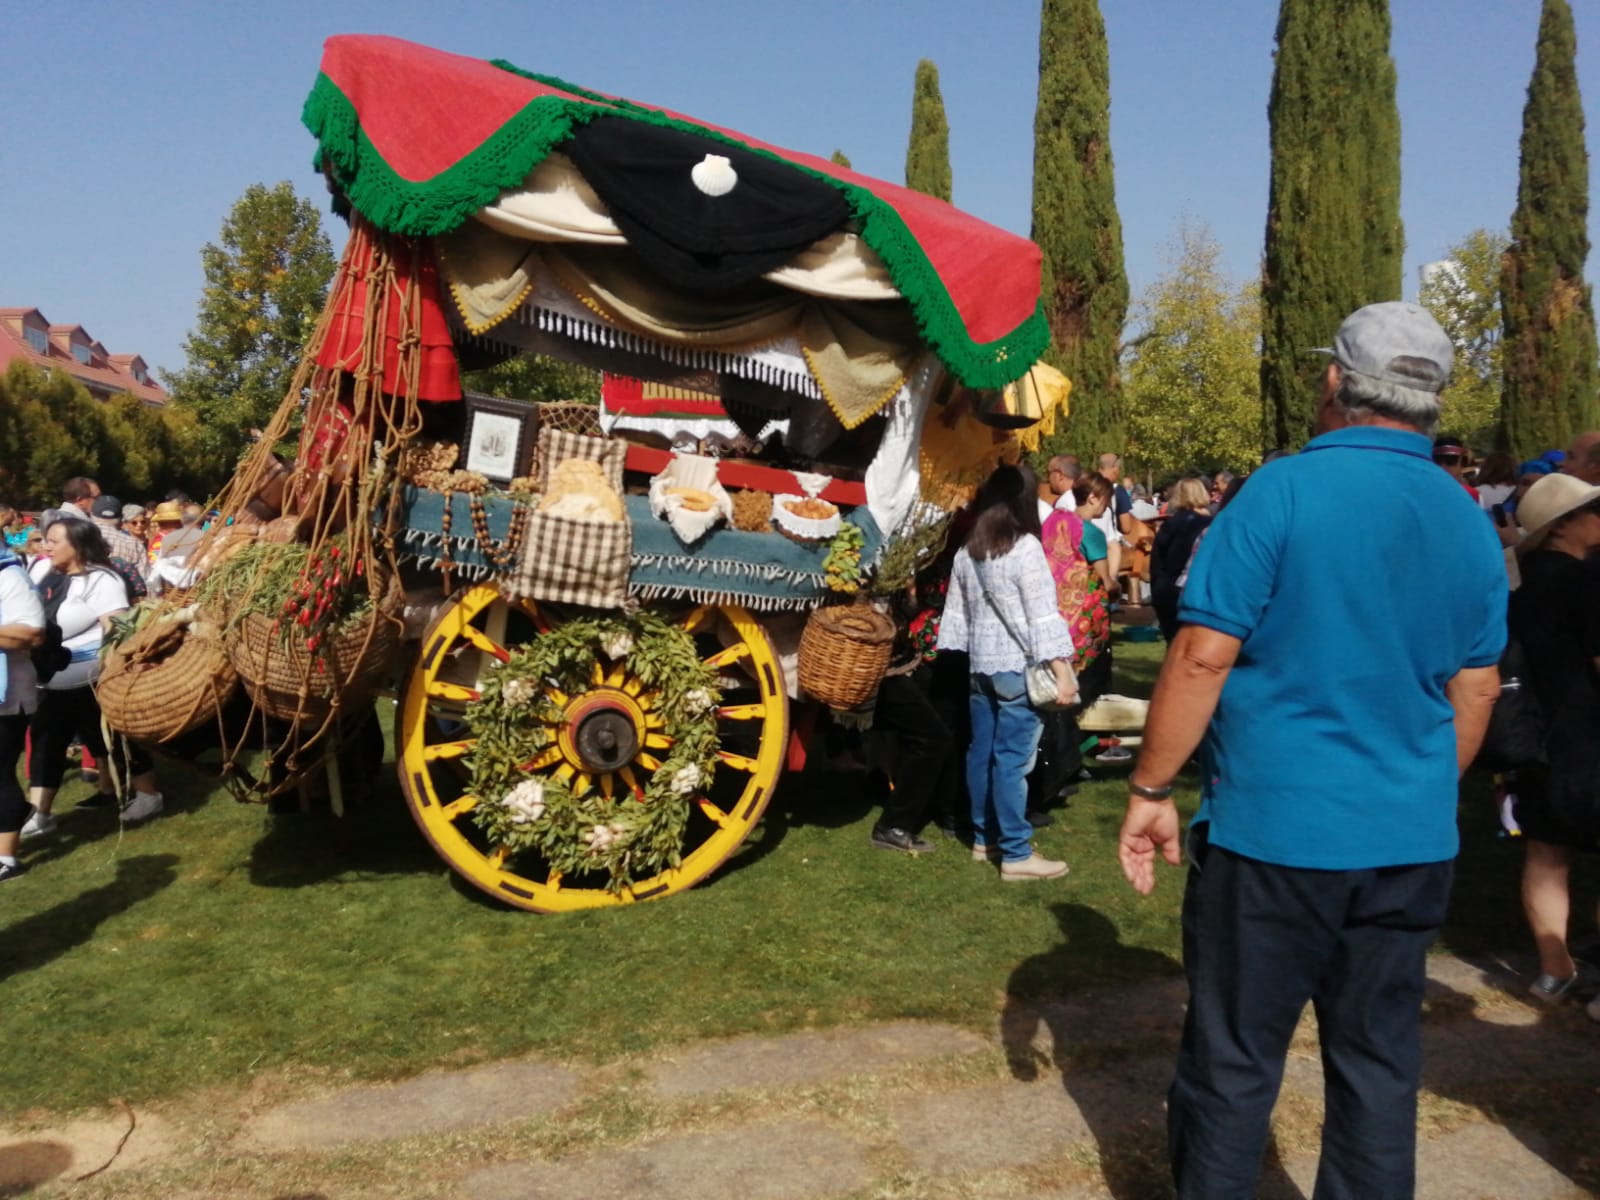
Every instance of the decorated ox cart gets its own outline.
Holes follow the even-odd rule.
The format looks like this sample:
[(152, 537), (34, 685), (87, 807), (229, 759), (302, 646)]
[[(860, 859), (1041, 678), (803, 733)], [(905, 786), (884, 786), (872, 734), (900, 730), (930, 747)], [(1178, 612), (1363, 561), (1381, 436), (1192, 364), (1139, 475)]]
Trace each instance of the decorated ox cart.
[[(1046, 344), (1037, 247), (931, 198), (694, 119), (523, 71), (382, 37), (332, 37), (303, 116), (351, 237), (327, 305), (284, 406), (220, 499), (224, 519), (198, 557), (194, 592), (166, 601), (151, 626), (183, 627), (186, 653), (209, 649), (217, 674), (183, 710), (189, 727), (238, 674), (283, 781), (327, 762), (388, 676), (399, 684), (395, 745), (401, 785), (416, 822), (444, 859), (470, 882), (514, 906), (551, 911), (661, 897), (705, 879), (758, 824), (786, 764), (796, 759), (790, 708), (802, 700), (849, 706), (872, 692), (888, 652), (884, 618), (859, 599), (868, 582), (902, 585), (935, 540), (927, 536), (996, 463), (1019, 452), (1015, 429), (1047, 427), (1065, 401), (1066, 380), (1035, 363)], [(600, 403), (528, 403), (462, 392), (461, 374), (526, 355), (552, 356), (604, 372)], [(133, 645), (107, 676), (158, 681), (161, 655)]]

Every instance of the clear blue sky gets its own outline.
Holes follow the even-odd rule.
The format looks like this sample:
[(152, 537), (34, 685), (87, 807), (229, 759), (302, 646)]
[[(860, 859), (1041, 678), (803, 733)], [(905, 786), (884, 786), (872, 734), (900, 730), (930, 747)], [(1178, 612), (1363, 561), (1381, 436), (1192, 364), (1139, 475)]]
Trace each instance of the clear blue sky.
[[(780, 144), (824, 154), (841, 147), (860, 171), (901, 180), (915, 64), (925, 56), (938, 64), (949, 123), (956, 204), (1024, 235), (1029, 225), (1038, 12), (1037, 0), (814, 0), (801, 4), (722, 0), (605, 0), (590, 4), (488, 0), (447, 6), (394, 0), (271, 0), (263, 4), (91, 0), (72, 5), (11, 3), (2, 22), (6, 67), (0, 74), (0, 305), (37, 305), (53, 321), (82, 323), (114, 353), (141, 352), (155, 367), (178, 367), (200, 293), (199, 251), (248, 184), (287, 179), (322, 206), (325, 193), (309, 166), (312, 143), (297, 117), (330, 33), (384, 32), (485, 59), (492, 57), (728, 125)], [(1113, 149), (1128, 271), (1136, 291), (1159, 274), (1178, 221), (1206, 223), (1224, 248), (1224, 267), (1241, 279), (1255, 272), (1261, 250), (1268, 170), (1266, 114), (1277, 0), (1102, 0), (1111, 50)], [(1539, 0), (1392, 0), (1402, 122), (1407, 295), (1415, 294), (1416, 269), (1475, 227), (1505, 228), (1514, 204), (1520, 119), (1536, 36)], [(1574, 0), (1591, 146), (1600, 138), (1600, 1)], [(342, 224), (329, 216), (329, 231), (342, 246)]]

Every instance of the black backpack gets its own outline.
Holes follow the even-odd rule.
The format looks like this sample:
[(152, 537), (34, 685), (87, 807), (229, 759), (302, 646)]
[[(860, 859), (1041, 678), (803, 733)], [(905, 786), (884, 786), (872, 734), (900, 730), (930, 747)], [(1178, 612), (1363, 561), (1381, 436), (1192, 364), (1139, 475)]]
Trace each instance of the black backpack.
[(66, 598), (71, 578), (60, 571), (51, 571), (37, 584), (44, 611), (45, 623), (41, 642), (30, 651), (39, 685), (44, 685), (71, 662), (71, 653), (64, 647), (62, 631), (56, 619), (59, 609)]
[(1525, 654), (1516, 636), (1512, 633), (1509, 637), (1499, 665), (1501, 692), (1492, 710), (1487, 729), (1476, 759), (1478, 764), (1492, 771), (1501, 772), (1548, 764), (1546, 744), (1550, 726), (1533, 685)]

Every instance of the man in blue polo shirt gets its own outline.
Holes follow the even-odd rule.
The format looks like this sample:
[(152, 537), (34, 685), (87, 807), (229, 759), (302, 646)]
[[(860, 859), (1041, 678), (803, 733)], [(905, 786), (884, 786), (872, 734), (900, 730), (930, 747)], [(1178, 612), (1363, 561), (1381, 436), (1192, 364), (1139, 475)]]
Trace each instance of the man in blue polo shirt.
[(1393, 301), (1360, 308), (1340, 326), (1323, 384), (1317, 435), (1301, 452), (1262, 467), (1210, 526), (1179, 605), (1180, 628), (1156, 686), (1118, 846), (1124, 873), (1141, 894), (1153, 889), (1156, 854), (1179, 864), (1179, 818), (1169, 796), (1174, 778), (1201, 745), (1202, 802), (1191, 828), (1183, 917), (1184, 959), (1191, 995), (1169, 1106), (1169, 1146), (1179, 1197), (1252, 1197), (1290, 1039), (1307, 1001), (1315, 1006), (1325, 1071), (1326, 1113), (1316, 1199), (1410, 1197), (1414, 1191), (1415, 1117), (1425, 956), (1445, 913), (1456, 849), (1457, 779), (1476, 752), (1497, 693), (1507, 594), (1501, 551), (1488, 522), (1458, 484), (1432, 464), (1430, 439), (1453, 358), (1451, 343), (1429, 313)]

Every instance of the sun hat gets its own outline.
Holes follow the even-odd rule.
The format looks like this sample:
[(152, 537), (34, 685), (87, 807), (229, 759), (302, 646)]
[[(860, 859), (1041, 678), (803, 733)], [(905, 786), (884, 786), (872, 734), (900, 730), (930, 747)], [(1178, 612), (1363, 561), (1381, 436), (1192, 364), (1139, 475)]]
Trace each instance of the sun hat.
[(96, 518), (115, 520), (119, 519), (121, 515), (122, 502), (113, 495), (103, 493), (92, 502), (91, 515)]
[(1339, 327), (1332, 346), (1316, 348), (1314, 352), (1331, 354), (1340, 367), (1371, 378), (1418, 390), (1438, 393), (1449, 381), (1455, 350), (1448, 336), (1428, 310), (1410, 302), (1392, 301), (1367, 305), (1350, 314)]
[(152, 516), (153, 520), (158, 523), (165, 522), (182, 523), (182, 510), (180, 505), (174, 501), (166, 500), (157, 505)]
[(1560, 520), (1585, 506), (1600, 500), (1600, 486), (1587, 484), (1573, 475), (1550, 474), (1536, 481), (1528, 490), (1517, 506), (1518, 521), (1526, 531), (1516, 548), (1519, 554), (1527, 553), (1537, 548)]

